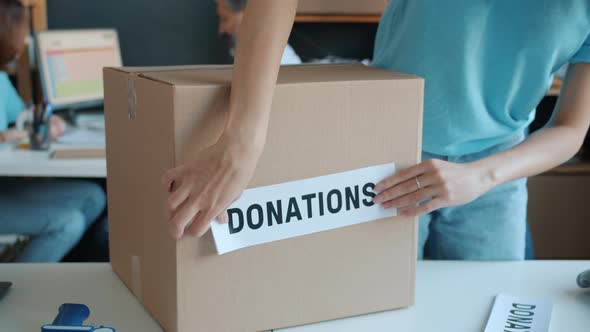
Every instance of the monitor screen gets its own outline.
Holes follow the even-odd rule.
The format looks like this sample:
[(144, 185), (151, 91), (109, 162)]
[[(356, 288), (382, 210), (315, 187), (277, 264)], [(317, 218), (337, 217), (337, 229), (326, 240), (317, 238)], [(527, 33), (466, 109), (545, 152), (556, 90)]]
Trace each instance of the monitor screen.
[(67, 30), (62, 31), (49, 31), (41, 32), (37, 35), (37, 39), (44, 97), (53, 104), (56, 109), (94, 103), (99, 103), (103, 101), (103, 86), (102, 71), (103, 67), (116, 67), (122, 65), (118, 38), (115, 30)]

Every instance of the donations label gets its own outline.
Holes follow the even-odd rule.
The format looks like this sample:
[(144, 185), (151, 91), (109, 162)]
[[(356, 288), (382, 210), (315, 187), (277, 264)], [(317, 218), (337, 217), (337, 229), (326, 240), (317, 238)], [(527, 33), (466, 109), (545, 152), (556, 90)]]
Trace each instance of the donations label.
[(229, 222), (224, 225), (214, 221), (211, 226), (218, 254), (222, 254), (247, 247), (314, 233), (372, 221), (396, 215), (396, 209), (385, 209), (373, 202), (375, 184), (395, 173), (395, 164), (390, 163), (344, 172), (290, 182), (248, 189), (227, 210)]

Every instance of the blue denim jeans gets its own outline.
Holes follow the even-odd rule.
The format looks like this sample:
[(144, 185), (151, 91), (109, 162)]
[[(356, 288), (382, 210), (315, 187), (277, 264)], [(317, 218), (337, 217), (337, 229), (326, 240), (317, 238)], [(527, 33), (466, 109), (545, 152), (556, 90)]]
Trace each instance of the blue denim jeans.
[[(460, 206), (443, 208), (420, 217), (419, 226), (418, 259), (424, 258), (447, 260), (523, 260), (525, 251), (525, 238), (527, 199), (526, 179), (522, 178), (496, 187), (470, 203)], [(518, 144), (524, 140), (524, 134), (519, 134), (508, 141), (478, 153), (460, 156), (440, 156), (427, 153), (423, 153), (423, 160), (434, 159), (440, 159), (456, 163), (465, 163), (477, 160), (510, 148)]]
[(31, 241), (16, 258), (18, 262), (58, 262), (76, 245), (86, 230), (104, 211), (106, 204), (106, 199), (104, 191), (98, 184), (83, 180), (59, 179), (0, 179), (0, 234), (19, 234), (31, 236)]

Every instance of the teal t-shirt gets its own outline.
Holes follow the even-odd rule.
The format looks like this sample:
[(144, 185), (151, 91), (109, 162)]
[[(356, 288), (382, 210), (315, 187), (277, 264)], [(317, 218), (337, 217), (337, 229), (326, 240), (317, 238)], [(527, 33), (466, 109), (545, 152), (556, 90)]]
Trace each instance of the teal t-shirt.
[(373, 61), (374, 66), (417, 75), (425, 78), (425, 90), (423, 140), (423, 150), (433, 154), (454, 156), (478, 152), (504, 141), (527, 127), (534, 118), (535, 108), (550, 86), (555, 72), (565, 63), (590, 62), (590, 0), (391, 0), (378, 28)]
[(6, 72), (0, 71), (0, 131), (3, 131), (7, 129), (8, 125), (15, 122), (19, 113), (26, 107), (16, 91)]

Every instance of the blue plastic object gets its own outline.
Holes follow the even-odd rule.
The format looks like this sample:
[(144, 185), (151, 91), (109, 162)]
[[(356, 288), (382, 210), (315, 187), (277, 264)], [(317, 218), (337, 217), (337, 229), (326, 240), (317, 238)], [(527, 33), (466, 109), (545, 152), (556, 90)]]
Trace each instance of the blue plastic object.
[(81, 326), (85, 320), (89, 317), (90, 313), (89, 309), (86, 305), (80, 304), (75, 304), (68, 303), (60, 305), (58, 314), (51, 325), (72, 326)]
[(582, 288), (590, 288), (590, 269), (579, 274), (577, 278), (577, 282), (579, 287)]
[(99, 326), (101, 327), (96, 327), (89, 325), (83, 325), (84, 321), (90, 316), (90, 310), (86, 305), (82, 304), (65, 303), (60, 306), (57, 315), (52, 324), (45, 325), (41, 327), (41, 332), (67, 332), (78, 331), (101, 332), (116, 332), (114, 328)]

